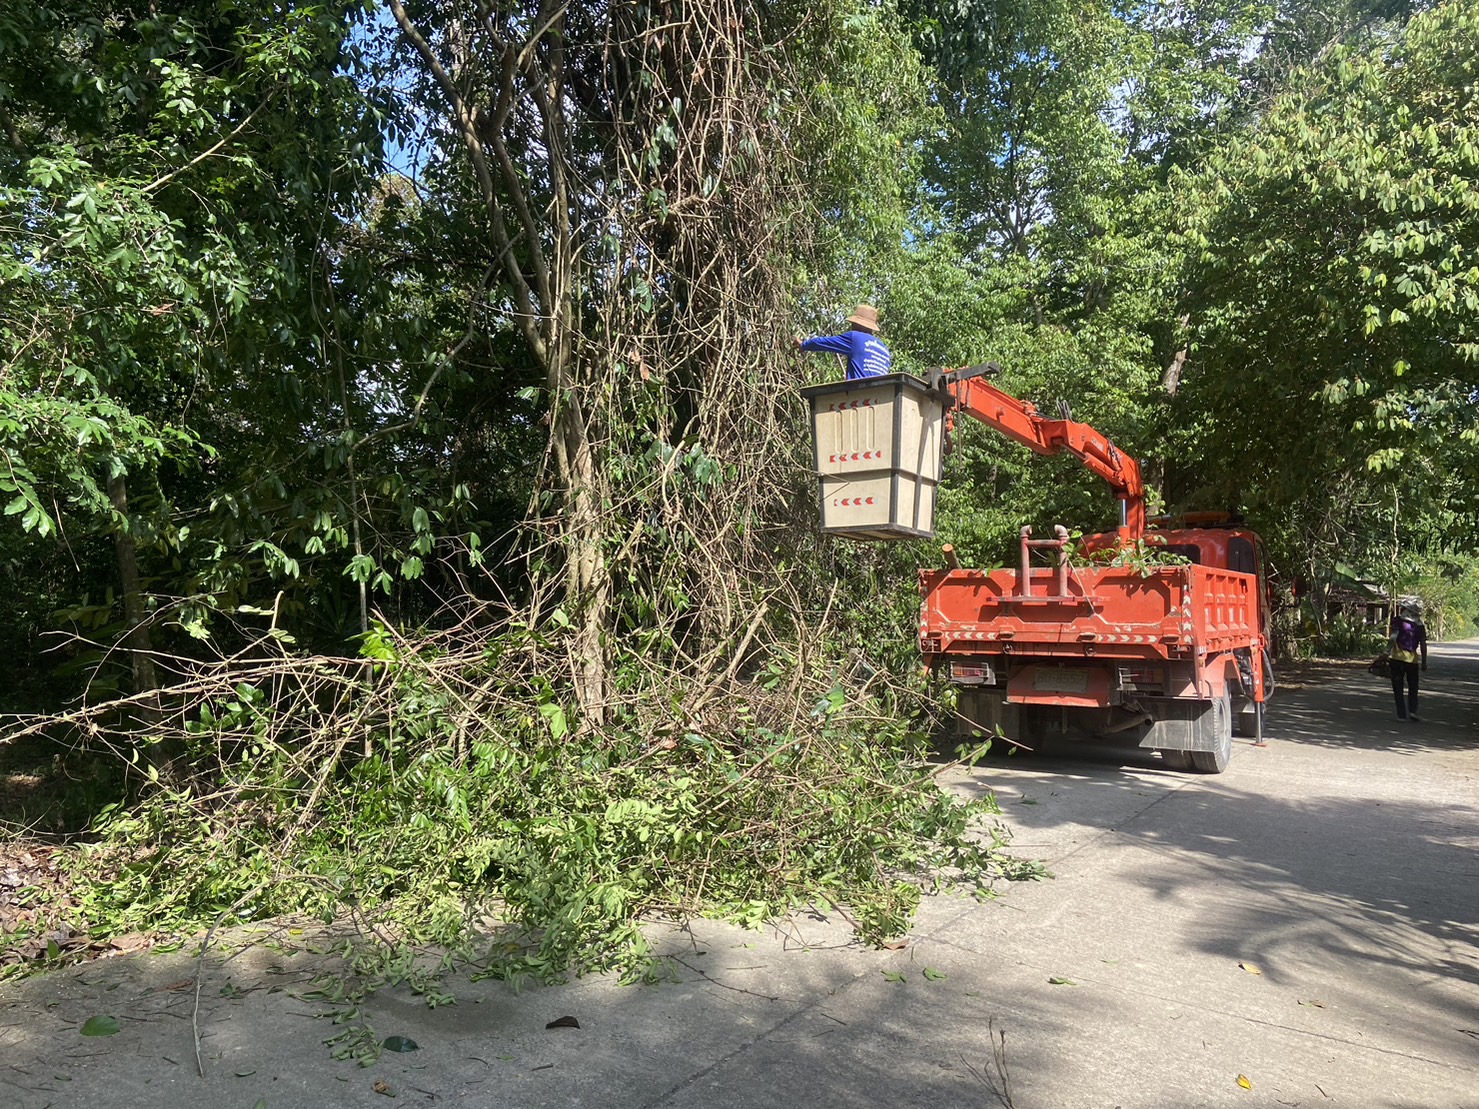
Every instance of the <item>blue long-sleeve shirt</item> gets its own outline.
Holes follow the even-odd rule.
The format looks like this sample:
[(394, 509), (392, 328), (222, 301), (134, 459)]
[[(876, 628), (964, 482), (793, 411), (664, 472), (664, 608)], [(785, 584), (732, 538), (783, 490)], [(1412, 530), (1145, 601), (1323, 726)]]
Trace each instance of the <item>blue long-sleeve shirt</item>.
[(838, 353), (847, 356), (847, 380), (889, 374), (891, 365), (891, 354), (883, 342), (870, 332), (855, 329), (840, 335), (816, 337), (803, 340), (801, 350)]

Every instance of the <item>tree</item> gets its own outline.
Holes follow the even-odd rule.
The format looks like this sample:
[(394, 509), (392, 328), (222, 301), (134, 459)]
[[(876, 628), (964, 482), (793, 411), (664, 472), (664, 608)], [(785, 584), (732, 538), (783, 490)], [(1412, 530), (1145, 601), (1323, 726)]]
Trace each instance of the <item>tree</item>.
[[(561, 574), (559, 596), (536, 595), (532, 613), (571, 625), (571, 681), (585, 721), (598, 726), (615, 696), (607, 658), (618, 635), (638, 635), (664, 657), (692, 662), (712, 658), (747, 621), (775, 565), (761, 538), (788, 518), (793, 484), (784, 469), (785, 416), (776, 399), (790, 386), (776, 357), (790, 338), (789, 284), (797, 265), (828, 249), (843, 258), (849, 240), (835, 229), (861, 226), (855, 198), (883, 196), (908, 160), (898, 136), (910, 134), (923, 104), (903, 83), (871, 85), (862, 97), (846, 92), (856, 67), (892, 65), (905, 79), (917, 81), (877, 11), (850, 5), (764, 8), (741, 3), (568, 6), (538, 2), (476, 10), (390, 0), (440, 150), (465, 173), (501, 328), (516, 334), (539, 369), (550, 443), (531, 516), (536, 529), (536, 588), (551, 569)], [(824, 81), (808, 82), (799, 62), (825, 53), (834, 61)], [(892, 116), (873, 109), (869, 95), (890, 95), (904, 111)], [(842, 155), (841, 167), (823, 169), (833, 151)]]
[[(64, 536), (72, 545), (112, 537), (135, 689), (154, 686), (154, 637), (164, 616), (200, 629), (200, 612), (230, 595), (231, 563), (244, 553), (261, 570), (290, 572), (294, 561), (264, 534), (236, 535), (197, 503), (176, 504), (182, 493), (205, 499), (212, 484), (239, 508), (246, 496), (232, 461), (248, 436), (272, 419), (273, 404), (228, 412), (218, 402), (245, 395), (239, 381), (259, 382), (263, 346), (274, 347), (284, 365), (314, 339), (308, 296), (321, 229), (340, 205), (366, 184), (382, 139), (382, 116), (353, 80), (347, 18), (355, 7), (174, 5), (170, 11), (60, 0), (12, 7), (0, 16), (0, 119), (7, 142), (0, 151), (0, 278), (6, 291), (0, 311), (0, 444), (7, 519), (41, 540)], [(164, 590), (152, 589), (150, 561), (162, 557), (178, 566)]]
[[(1183, 447), (1195, 461), (1181, 473), (1179, 494), (1203, 484), (1263, 515), (1284, 519), (1312, 565), (1330, 566), (1337, 548), (1425, 534), (1438, 543), (1475, 535), (1476, 428), (1473, 401), (1479, 382), (1479, 271), (1472, 262), (1479, 239), (1479, 137), (1473, 112), (1479, 7), (1459, 1), (1415, 17), (1392, 47), (1332, 50), (1319, 66), (1300, 75), (1254, 130), (1186, 179), (1189, 261), (1186, 305), (1197, 340), (1180, 417)], [(1378, 522), (1396, 496), (1401, 502), (1396, 521)]]

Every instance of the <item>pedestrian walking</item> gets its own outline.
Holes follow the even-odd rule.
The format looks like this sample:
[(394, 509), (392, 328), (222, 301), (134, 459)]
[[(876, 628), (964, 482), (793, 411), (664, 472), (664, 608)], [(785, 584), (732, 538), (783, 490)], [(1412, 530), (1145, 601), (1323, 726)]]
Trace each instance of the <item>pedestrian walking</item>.
[(1407, 597), (1400, 600), (1398, 613), (1391, 621), (1388, 653), (1390, 661), (1392, 685), (1398, 719), (1418, 722), (1419, 672), (1427, 670), (1427, 633), (1421, 618), (1421, 600), (1415, 597)]

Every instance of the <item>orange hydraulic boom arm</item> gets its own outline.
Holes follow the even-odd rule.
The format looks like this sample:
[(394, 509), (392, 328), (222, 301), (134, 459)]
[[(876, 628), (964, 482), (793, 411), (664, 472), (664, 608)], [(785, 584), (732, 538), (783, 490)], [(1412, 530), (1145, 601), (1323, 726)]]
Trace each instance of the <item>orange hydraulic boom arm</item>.
[[(938, 373), (937, 382), (954, 400), (957, 408), (1044, 456), (1068, 451), (1080, 459), (1088, 469), (1108, 482), (1121, 502), (1121, 520), (1118, 532), (1121, 545), (1129, 545), (1144, 537), (1146, 526), (1144, 487), (1139, 463), (1090, 426), (1070, 419), (1046, 419), (1034, 405), (1002, 391), (985, 380), (985, 375), (1000, 370), (994, 363)], [(953, 413), (947, 418), (953, 424)]]

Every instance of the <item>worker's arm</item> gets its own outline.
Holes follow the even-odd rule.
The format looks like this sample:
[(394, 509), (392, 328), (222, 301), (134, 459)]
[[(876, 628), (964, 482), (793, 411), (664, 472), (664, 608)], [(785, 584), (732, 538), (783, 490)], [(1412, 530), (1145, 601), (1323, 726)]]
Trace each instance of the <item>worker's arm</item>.
[(851, 353), (853, 348), (853, 343), (850, 335), (838, 335), (815, 337), (803, 340), (800, 345), (804, 351), (837, 353), (847, 355)]
[(1421, 669), (1425, 671), (1428, 665), (1427, 650), (1427, 637), (1425, 624), (1418, 624), (1418, 632), (1419, 646), (1421, 654)]

